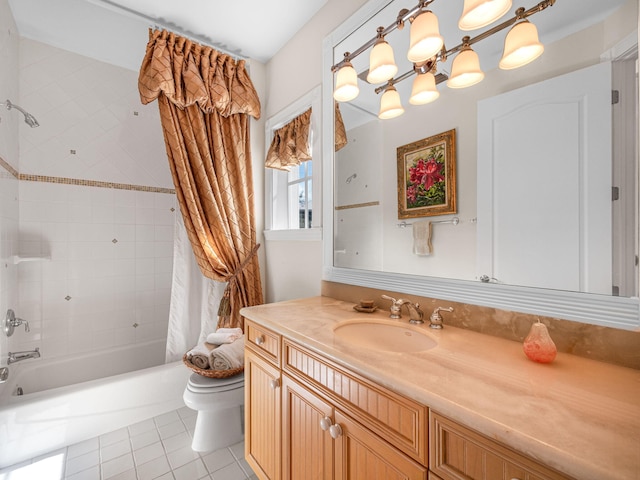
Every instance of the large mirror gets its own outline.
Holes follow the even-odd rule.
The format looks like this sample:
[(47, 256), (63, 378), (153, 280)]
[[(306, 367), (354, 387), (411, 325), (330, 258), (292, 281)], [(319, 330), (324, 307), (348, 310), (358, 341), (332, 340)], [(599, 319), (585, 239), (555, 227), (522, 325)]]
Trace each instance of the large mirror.
[[(637, 81), (634, 70), (637, 57), (637, 1), (628, 0), (576, 2), (557, 0), (554, 5), (529, 18), (537, 27), (546, 52), (537, 60), (517, 70), (498, 70), (507, 29), (473, 45), (486, 76), (481, 83), (465, 89), (453, 89), (439, 83), (440, 98), (428, 105), (409, 105), (413, 77), (396, 84), (406, 113), (392, 120), (379, 120), (380, 94), (365, 81), (369, 63), (368, 50), (351, 61), (359, 76), (360, 95), (354, 100), (338, 104), (348, 137), (347, 147), (333, 152), (333, 116), (324, 114), (324, 279), (629, 329), (638, 329), (638, 226)], [(455, 129), (456, 213), (399, 218), (398, 148), (436, 136)], [(333, 112), (333, 77), (331, 66), (375, 36), (376, 27), (393, 25), (401, 9), (415, 7), (412, 2), (372, 0), (326, 39), (323, 90), (323, 112)], [(456, 28), (463, 2), (435, 1), (429, 8), (437, 14), (446, 49), (492, 26), (466, 33)], [(622, 99), (610, 114), (593, 115), (594, 102), (571, 85), (582, 87), (601, 70), (609, 77), (595, 87), (623, 90)], [(536, 90), (553, 95), (543, 101), (565, 107), (567, 117), (544, 122), (531, 115), (530, 97)], [(592, 153), (570, 163), (570, 169), (546, 161), (545, 151), (558, 151), (566, 138)], [(413, 67), (406, 58), (409, 28), (388, 34), (400, 75)], [(417, 225), (429, 223), (431, 255), (415, 255)], [(438, 65), (438, 74), (451, 75), (451, 58)], [(494, 146), (500, 134), (512, 138), (511, 147)], [(590, 130), (582, 124), (599, 117), (611, 118), (611, 124), (594, 122)], [(514, 1), (512, 9), (533, 7), (536, 2)], [(512, 115), (518, 104), (528, 108), (520, 117)], [(520, 178), (515, 180), (506, 174), (512, 166)], [(560, 146), (552, 141), (559, 136)]]

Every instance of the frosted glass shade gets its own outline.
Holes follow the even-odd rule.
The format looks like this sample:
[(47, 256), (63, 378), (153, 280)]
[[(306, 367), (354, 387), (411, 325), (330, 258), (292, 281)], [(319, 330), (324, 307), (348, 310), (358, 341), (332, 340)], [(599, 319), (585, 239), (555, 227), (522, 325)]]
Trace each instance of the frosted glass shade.
[(444, 43), (444, 39), (439, 32), (439, 26), (437, 16), (430, 11), (425, 11), (418, 15), (411, 24), (410, 33), (410, 46), (407, 55), (408, 59), (413, 63), (417, 63), (425, 61), (431, 58), (441, 50)]
[(389, 119), (394, 118), (404, 113), (404, 109), (402, 106), (399, 94), (394, 86), (390, 86), (384, 92), (381, 99), (380, 109), (378, 117), (381, 119)]
[(336, 101), (343, 102), (352, 100), (358, 96), (359, 90), (357, 79), (357, 74), (351, 63), (347, 62), (339, 69), (336, 75), (336, 82), (333, 96)]
[(454, 58), (452, 66), (451, 75), (447, 82), (447, 86), (451, 88), (463, 88), (468, 87), (480, 82), (484, 78), (484, 74), (480, 68), (478, 54), (470, 48), (465, 48)]
[(383, 83), (394, 77), (398, 70), (397, 66), (395, 63), (393, 49), (386, 41), (382, 40), (375, 44), (370, 54), (370, 61), (369, 72), (367, 76), (367, 82), (374, 84), (378, 84)]
[(527, 64), (539, 57), (544, 52), (544, 46), (539, 42), (537, 29), (535, 25), (526, 20), (514, 25), (505, 38), (505, 44), (502, 58), (499, 63), (499, 68), (507, 70), (517, 68)]
[(483, 27), (492, 23), (508, 12), (512, 5), (512, 0), (464, 0), (463, 12), (459, 20), (458, 25), (459, 29), (465, 31), (472, 30)]
[(413, 83), (411, 95), (409, 102), (414, 105), (421, 105), (429, 103), (435, 100), (439, 97), (439, 92), (436, 87), (435, 76), (429, 72), (428, 73), (416, 75)]

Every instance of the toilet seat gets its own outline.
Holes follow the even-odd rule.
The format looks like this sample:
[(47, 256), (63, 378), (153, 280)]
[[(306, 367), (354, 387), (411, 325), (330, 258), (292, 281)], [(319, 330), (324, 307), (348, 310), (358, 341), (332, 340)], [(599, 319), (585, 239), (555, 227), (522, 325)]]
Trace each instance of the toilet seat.
[(238, 389), (244, 387), (244, 372), (234, 376), (225, 378), (215, 378), (205, 377), (196, 373), (191, 374), (187, 385), (187, 389), (195, 393), (208, 393), (223, 392)]

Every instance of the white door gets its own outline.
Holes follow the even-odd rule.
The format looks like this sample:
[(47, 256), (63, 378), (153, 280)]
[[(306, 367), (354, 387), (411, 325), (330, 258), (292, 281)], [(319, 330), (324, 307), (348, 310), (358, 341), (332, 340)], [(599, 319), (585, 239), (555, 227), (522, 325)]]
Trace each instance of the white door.
[(478, 106), (478, 277), (485, 275), (507, 284), (596, 293), (611, 294), (612, 284), (611, 198), (612, 174), (611, 157), (611, 63), (603, 63), (481, 101)]

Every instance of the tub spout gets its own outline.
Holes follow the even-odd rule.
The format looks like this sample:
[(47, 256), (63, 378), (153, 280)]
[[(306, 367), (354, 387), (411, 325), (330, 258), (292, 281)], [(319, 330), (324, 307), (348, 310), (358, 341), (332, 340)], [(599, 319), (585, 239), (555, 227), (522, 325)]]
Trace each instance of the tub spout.
[(10, 352), (9, 351), (7, 364), (9, 365), (20, 361), (32, 358), (39, 358), (40, 356), (39, 348), (37, 347), (32, 351)]

